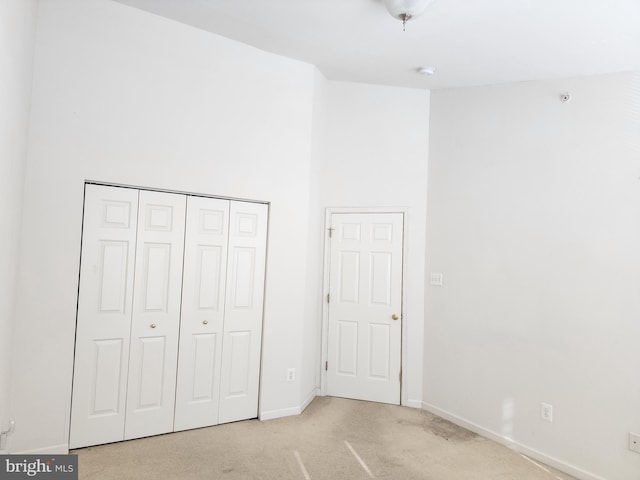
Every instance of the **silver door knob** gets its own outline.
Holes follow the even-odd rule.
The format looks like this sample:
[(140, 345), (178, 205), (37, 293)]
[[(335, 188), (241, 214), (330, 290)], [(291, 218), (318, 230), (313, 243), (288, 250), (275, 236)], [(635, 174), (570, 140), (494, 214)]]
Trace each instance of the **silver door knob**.
[(394, 313), (391, 318), (393, 319), (391, 320), (395, 320), (394, 321), (399, 319), (399, 316), (398, 315)]
[(203, 325), (207, 325), (209, 323), (208, 320), (203, 320), (202, 323)]
[(156, 328), (156, 324), (154, 323), (153, 322), (150, 326), (150, 328), (154, 329)]

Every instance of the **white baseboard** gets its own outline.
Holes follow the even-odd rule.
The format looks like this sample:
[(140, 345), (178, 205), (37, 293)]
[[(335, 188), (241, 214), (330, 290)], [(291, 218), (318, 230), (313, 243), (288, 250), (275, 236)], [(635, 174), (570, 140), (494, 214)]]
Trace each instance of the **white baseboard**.
[(13, 454), (23, 455), (27, 455), (54, 454), (69, 454), (69, 447), (66, 443), (64, 444), (55, 445), (34, 449), (24, 450), (16, 452), (10, 452)]
[(412, 408), (423, 408), (423, 402), (420, 400), (407, 399), (405, 406)]
[(495, 432), (430, 404), (422, 401), (422, 408), (427, 411), (489, 439), (506, 446), (524, 455), (575, 477), (581, 480), (607, 480), (597, 475), (538, 451)]
[(291, 407), (282, 409), (266, 411), (260, 413), (259, 418), (262, 421), (270, 420), (290, 416), (298, 415), (302, 412), (300, 406), (295, 407)]
[(304, 411), (319, 393), (319, 389), (318, 388), (314, 388), (304, 400), (302, 404), (300, 409), (301, 413), (304, 412)]
[(263, 421), (275, 419), (290, 416), (300, 415), (309, 405), (313, 400), (319, 393), (319, 388), (314, 388), (304, 400), (300, 406), (284, 408), (285, 409), (272, 410), (260, 412), (259, 417), (260, 420)]

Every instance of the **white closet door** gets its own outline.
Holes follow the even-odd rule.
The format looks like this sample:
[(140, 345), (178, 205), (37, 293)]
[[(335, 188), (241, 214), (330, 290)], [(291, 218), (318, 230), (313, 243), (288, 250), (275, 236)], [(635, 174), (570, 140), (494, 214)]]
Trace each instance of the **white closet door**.
[(73, 448), (122, 440), (124, 436), (126, 391), (129, 350), (137, 216), (138, 191), (124, 188), (86, 185), (77, 327), (70, 438), (69, 445)]
[(224, 329), (222, 353), (221, 387), (219, 413), (219, 423), (257, 417), (264, 284), (268, 206), (261, 204), (232, 201), (230, 211), (230, 223)]
[(229, 214), (229, 200), (189, 196), (187, 202), (181, 326), (174, 428), (176, 431), (218, 424), (218, 415), (225, 293)]
[(146, 191), (140, 191), (138, 227), (136, 253), (136, 269), (134, 283), (134, 295), (126, 411), (125, 440), (173, 431), (181, 291), (186, 199), (184, 195)]

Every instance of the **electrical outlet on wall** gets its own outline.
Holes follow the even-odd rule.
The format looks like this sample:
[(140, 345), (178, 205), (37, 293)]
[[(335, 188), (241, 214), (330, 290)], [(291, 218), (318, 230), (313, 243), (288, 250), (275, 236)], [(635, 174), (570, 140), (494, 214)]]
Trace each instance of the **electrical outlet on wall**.
[(541, 405), (540, 415), (542, 420), (547, 421), (551, 423), (553, 422), (553, 405), (542, 402)]
[(430, 276), (430, 285), (435, 286), (443, 286), (443, 274), (441, 273), (431, 273)]
[(287, 381), (295, 381), (295, 368), (288, 368), (287, 371)]

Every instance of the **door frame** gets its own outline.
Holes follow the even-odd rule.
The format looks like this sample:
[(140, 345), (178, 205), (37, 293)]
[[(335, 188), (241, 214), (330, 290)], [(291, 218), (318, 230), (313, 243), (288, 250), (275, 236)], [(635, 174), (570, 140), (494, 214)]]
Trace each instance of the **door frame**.
[(405, 291), (407, 268), (407, 237), (409, 207), (326, 207), (325, 212), (324, 231), (324, 248), (323, 271), (322, 319), (320, 365), (320, 396), (327, 396), (327, 373), (325, 369), (325, 363), (328, 359), (329, 308), (326, 300), (329, 292), (331, 245), (329, 241), (329, 231), (333, 214), (360, 214), (364, 213), (379, 214), (387, 214), (391, 213), (403, 215), (402, 273), (401, 304), (402, 319), (401, 338), (401, 366), (402, 378), (400, 388), (400, 405), (406, 406), (408, 402), (408, 389), (404, 387), (409, 382), (406, 375), (407, 329), (407, 320), (411, 320), (406, 310)]

